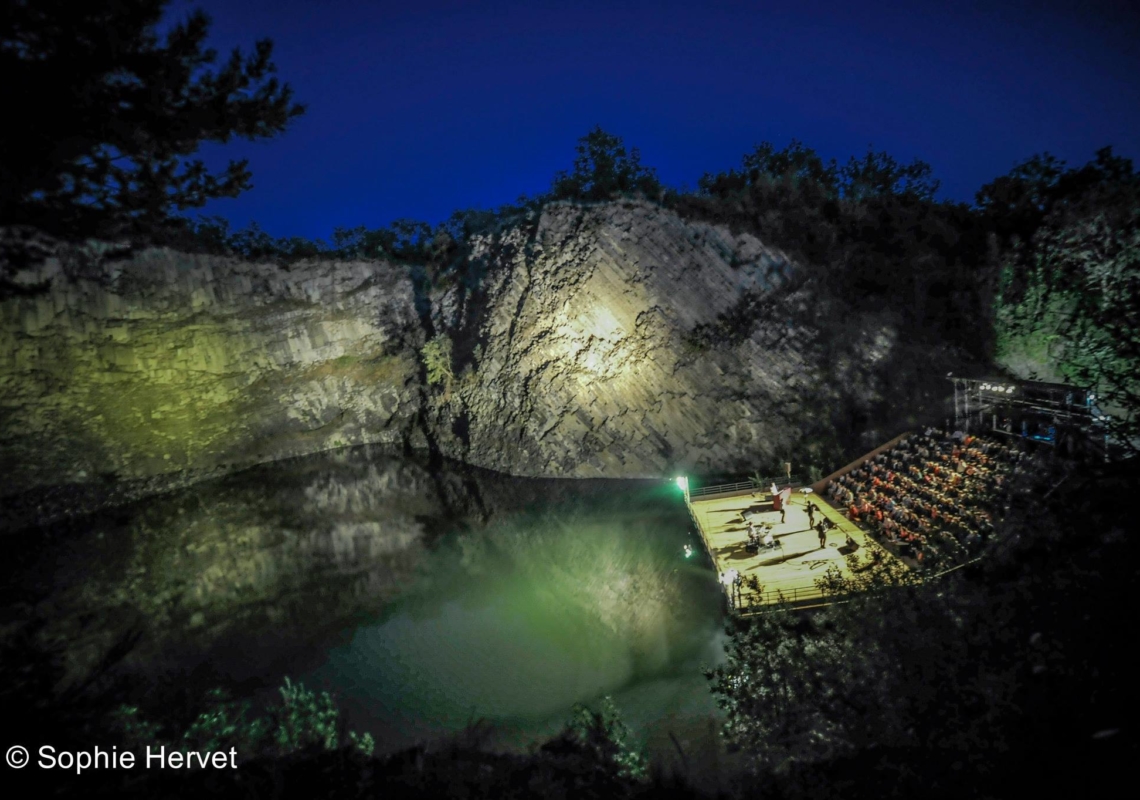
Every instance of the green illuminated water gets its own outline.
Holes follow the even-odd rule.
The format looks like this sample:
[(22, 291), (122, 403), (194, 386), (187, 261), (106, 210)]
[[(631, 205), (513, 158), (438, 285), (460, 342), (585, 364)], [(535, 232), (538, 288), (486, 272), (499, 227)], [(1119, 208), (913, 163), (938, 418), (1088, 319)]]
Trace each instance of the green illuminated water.
[[(646, 738), (666, 742), (669, 732), (689, 738), (705, 730), (714, 710), (700, 667), (715, 662), (719, 655), (717, 601), (706, 569), (683, 559), (684, 520), (670, 520), (667, 512), (674, 499), (647, 488), (615, 485), (630, 507), (620, 510), (598, 502), (563, 503), (558, 510), (509, 518), (449, 539), (431, 557), (428, 572), (387, 609), (382, 619), (355, 630), (350, 641), (331, 650), (311, 681), (336, 690), (360, 728), (372, 730), (385, 742), (407, 744), (462, 728), (475, 719), (490, 722), (495, 739), (502, 744), (521, 745), (557, 731), (571, 706), (609, 693)], [(656, 513), (644, 506), (655, 501), (665, 506)]]
[(79, 675), (122, 634), (136, 630), (143, 636), (124, 666), (144, 678), (197, 686), (222, 685), (254, 698), (271, 693), (286, 675), (335, 695), (351, 729), (372, 731), (383, 751), (449, 736), (481, 721), (491, 746), (519, 748), (559, 731), (574, 704), (612, 695), (629, 724), (659, 759), (678, 759), (678, 745), (689, 761), (715, 762), (717, 713), (700, 670), (720, 658), (720, 599), (707, 564), (683, 556), (684, 543), (696, 544), (677, 488), (668, 481), (565, 481), (518, 479), (450, 464), (440, 465), (361, 448), (265, 466), (43, 534), (53, 554), (31, 572), (50, 575), (55, 589), (36, 611), (50, 622), (46, 636), (66, 643), (72, 669)]

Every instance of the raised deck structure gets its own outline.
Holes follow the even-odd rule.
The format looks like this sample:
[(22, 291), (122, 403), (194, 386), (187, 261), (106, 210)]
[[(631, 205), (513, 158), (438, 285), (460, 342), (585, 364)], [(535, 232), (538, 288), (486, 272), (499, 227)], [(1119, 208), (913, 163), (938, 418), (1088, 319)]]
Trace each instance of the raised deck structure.
[[(753, 487), (749, 482), (686, 493), (686, 502), (719, 577), (735, 569), (744, 580), (741, 586), (721, 585), (734, 612), (746, 614), (777, 603), (806, 607), (827, 602), (814, 581), (832, 565), (848, 573), (845, 557), (850, 551), (846, 544), (848, 534), (855, 543), (855, 552), (865, 556), (873, 547), (884, 558), (894, 558), (822, 498), (794, 490), (782, 524), (780, 512), (774, 509), (771, 491)], [(773, 535), (781, 547), (756, 553), (747, 550), (747, 525), (744, 512), (756, 515), (752, 519), (774, 524)], [(821, 548), (818, 533), (809, 526), (806, 502), (812, 498), (819, 509), (816, 520), (823, 516), (835, 524), (828, 532), (826, 545)], [(753, 575), (760, 583), (759, 593), (747, 584)]]

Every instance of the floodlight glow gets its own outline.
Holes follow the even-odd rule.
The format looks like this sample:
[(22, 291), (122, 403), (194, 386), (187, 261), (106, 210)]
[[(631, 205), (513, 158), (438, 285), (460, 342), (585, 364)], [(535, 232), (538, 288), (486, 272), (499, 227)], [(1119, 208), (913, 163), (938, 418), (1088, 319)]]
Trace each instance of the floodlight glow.
[(680, 476), (675, 479), (678, 486), (683, 492), (688, 492), (688, 482), (687, 477)]

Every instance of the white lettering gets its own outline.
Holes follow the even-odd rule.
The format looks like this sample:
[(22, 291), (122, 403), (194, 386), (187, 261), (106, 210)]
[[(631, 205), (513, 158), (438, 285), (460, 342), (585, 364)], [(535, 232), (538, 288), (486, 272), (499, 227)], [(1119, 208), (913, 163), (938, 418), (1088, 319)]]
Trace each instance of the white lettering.
[[(59, 750), (49, 745), (43, 745), (38, 750), (38, 766), (42, 769), (55, 769), (74, 770), (77, 775), (87, 770), (112, 769), (133, 769), (136, 765), (137, 755), (129, 751), (119, 752), (117, 747), (106, 750), (97, 746), (92, 749), (73, 752)], [(204, 769), (208, 768), (223, 769), (227, 767), (236, 769), (236, 748), (231, 747), (229, 751), (206, 751), (184, 752), (172, 749), (168, 754), (165, 746), (147, 746), (145, 764), (148, 769)]]
[[(44, 769), (53, 769), (56, 765), (56, 760), (54, 756), (55, 750), (53, 747), (44, 745), (39, 749), (40, 759), (39, 766)], [(47, 763), (44, 762), (46, 758)]]
[(157, 767), (161, 769), (164, 765), (165, 757), (165, 746), (160, 746), (158, 754), (154, 754), (151, 752), (151, 748), (148, 744), (147, 749), (147, 768), (151, 768), (152, 759), (158, 762)]

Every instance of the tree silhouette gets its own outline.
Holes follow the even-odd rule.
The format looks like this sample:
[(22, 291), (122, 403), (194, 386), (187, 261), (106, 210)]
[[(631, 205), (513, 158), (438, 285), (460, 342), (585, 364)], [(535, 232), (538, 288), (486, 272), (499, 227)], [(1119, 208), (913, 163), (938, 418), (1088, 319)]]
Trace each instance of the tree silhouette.
[(661, 185), (653, 169), (641, 166), (638, 148), (627, 151), (620, 137), (607, 133), (598, 125), (579, 141), (573, 173), (563, 171), (556, 174), (551, 192), (555, 199), (599, 201), (636, 193), (654, 197), (661, 191)]
[(939, 181), (932, 176), (932, 167), (927, 163), (917, 159), (904, 165), (884, 151), (876, 152), (870, 149), (862, 158), (851, 157), (846, 165), (839, 169), (840, 186), (844, 197), (856, 201), (878, 196), (907, 195), (931, 202), (940, 185)]
[(203, 142), (229, 142), (232, 138), (263, 139), (278, 135), (305, 109), (293, 102), (291, 88), (273, 77), (272, 42), (260, 39), (249, 56), (235, 49), (218, 69), (216, 51), (205, 46), (210, 19), (197, 10), (159, 39), (157, 29), (169, 0), (8, 0), (0, 13), (0, 70), (4, 76), (6, 124), (0, 127), (0, 224), (27, 224), (67, 237), (150, 235), (172, 222), (173, 212), (202, 206), (211, 198), (235, 196), (251, 186), (247, 161), (233, 161), (217, 174), (193, 157)]

